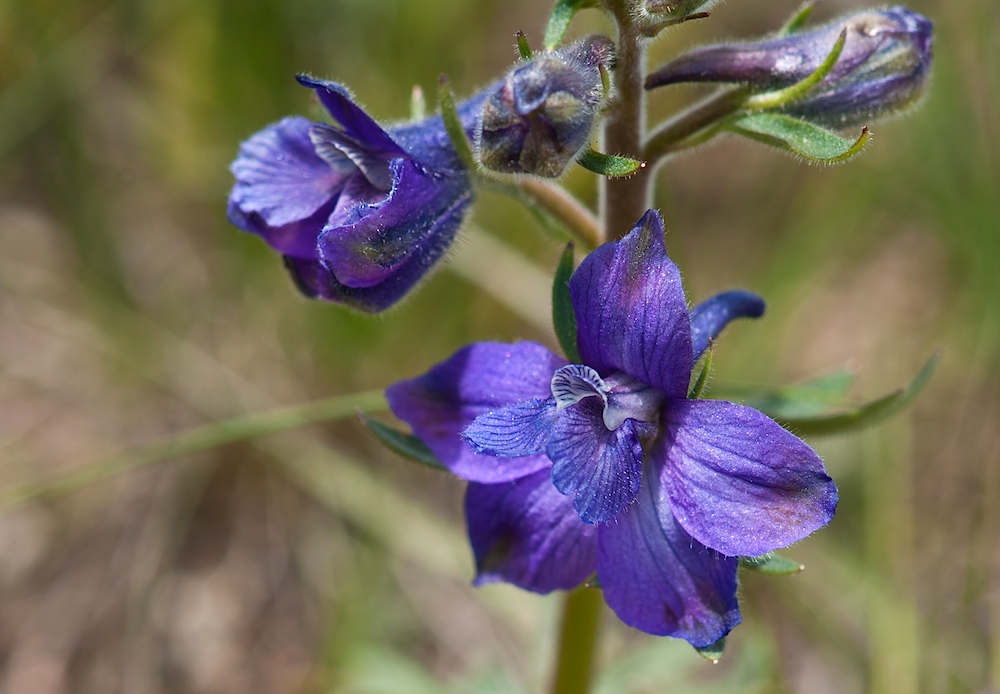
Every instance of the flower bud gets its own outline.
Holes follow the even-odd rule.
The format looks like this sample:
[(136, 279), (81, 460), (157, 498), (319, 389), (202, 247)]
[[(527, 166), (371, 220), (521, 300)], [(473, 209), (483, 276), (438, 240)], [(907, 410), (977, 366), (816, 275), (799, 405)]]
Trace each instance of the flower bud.
[(898, 5), (890, 9), (864, 11), (846, 16), (813, 30), (755, 43), (709, 46), (689, 52), (662, 67), (647, 78), (646, 89), (681, 82), (746, 82), (757, 90), (782, 88), (803, 80), (822, 64), (842, 32), (846, 30), (846, 39), (842, 53), (826, 78), (802, 98), (783, 107), (784, 112), (804, 117), (816, 123), (838, 128), (861, 124), (873, 117), (896, 112), (916, 102), (924, 90), (932, 60), (932, 23), (925, 16)]
[(516, 65), (484, 103), (478, 149), (480, 163), (487, 169), (503, 173), (528, 173), (550, 178), (559, 176), (567, 166), (589, 143), (604, 95), (602, 69), (611, 68), (613, 61), (613, 43), (606, 36), (592, 36), (564, 48), (539, 54), (533, 59)]

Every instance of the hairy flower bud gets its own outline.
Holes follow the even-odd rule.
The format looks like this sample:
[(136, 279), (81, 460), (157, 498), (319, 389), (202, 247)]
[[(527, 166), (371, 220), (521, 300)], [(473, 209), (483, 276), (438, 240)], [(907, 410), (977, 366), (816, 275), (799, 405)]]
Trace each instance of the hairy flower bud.
[(788, 104), (783, 111), (837, 128), (860, 124), (873, 117), (894, 113), (916, 102), (924, 91), (932, 60), (932, 23), (924, 16), (899, 5), (889, 9), (865, 11), (846, 16), (813, 30), (755, 43), (708, 46), (683, 55), (651, 74), (646, 81), (647, 89), (680, 82), (745, 82), (760, 90), (782, 88), (803, 80), (821, 65), (842, 32), (846, 30), (846, 39), (842, 53), (827, 77), (803, 98)]
[(478, 144), (479, 159), (484, 168), (503, 173), (528, 173), (550, 178), (559, 176), (567, 166), (589, 143), (604, 94), (602, 68), (610, 68), (613, 61), (613, 43), (606, 36), (592, 36), (564, 48), (539, 54), (531, 60), (517, 64), (485, 101), (482, 112), (482, 126)]

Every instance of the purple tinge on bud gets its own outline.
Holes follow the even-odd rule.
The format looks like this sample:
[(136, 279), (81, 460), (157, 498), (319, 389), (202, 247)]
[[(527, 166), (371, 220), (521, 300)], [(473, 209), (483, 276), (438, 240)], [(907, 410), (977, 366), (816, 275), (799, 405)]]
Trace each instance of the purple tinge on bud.
[[(258, 235), (284, 256), (285, 264), (301, 291), (311, 297), (341, 303), (369, 312), (384, 310), (402, 298), (428, 271), (449, 247), (473, 198), (470, 175), (453, 148), (440, 115), (386, 129), (371, 119), (339, 84), (299, 76), (299, 83), (313, 90), (339, 127), (313, 122), (301, 117), (289, 117), (265, 128), (243, 142), (231, 169), (236, 181), (229, 198), (228, 217), (238, 227)], [(476, 130), (484, 92), (458, 106), (459, 117), (468, 134)]]
[(845, 16), (816, 29), (756, 43), (715, 45), (697, 49), (683, 55), (648, 76), (646, 89), (682, 82), (744, 82), (759, 90), (782, 88), (803, 80), (818, 68), (829, 54), (842, 31), (846, 30), (846, 39), (842, 53), (827, 77), (803, 98), (787, 105), (783, 111), (832, 127), (846, 127), (860, 124), (873, 117), (893, 113), (913, 104), (921, 95), (931, 67), (933, 27), (929, 19), (905, 7), (898, 6), (887, 9), (865, 11)]
[(539, 54), (531, 60), (517, 64), (485, 101), (482, 112), (482, 127), (478, 147), (480, 162), (485, 168), (502, 173), (524, 173), (557, 178), (589, 142), (604, 94), (601, 68), (611, 68), (613, 61), (613, 43), (605, 36), (592, 36), (564, 48)]

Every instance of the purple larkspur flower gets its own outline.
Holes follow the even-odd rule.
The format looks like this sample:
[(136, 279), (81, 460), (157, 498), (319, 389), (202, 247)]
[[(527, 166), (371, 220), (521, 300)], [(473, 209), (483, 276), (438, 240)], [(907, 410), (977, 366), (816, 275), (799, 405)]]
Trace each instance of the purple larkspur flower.
[[(473, 199), (469, 173), (453, 149), (440, 115), (384, 129), (356, 104), (346, 89), (339, 84), (298, 76), (298, 82), (314, 91), (339, 128), (300, 117), (288, 117), (263, 129), (244, 142), (230, 169), (237, 180), (229, 196), (228, 217), (234, 225), (260, 236), (282, 255), (299, 288), (308, 296), (341, 303), (366, 311), (382, 311), (399, 300), (425, 275), (451, 244)], [(474, 134), (484, 94), (480, 93), (458, 106), (459, 117), (468, 133)]]
[(856, 12), (814, 29), (764, 41), (706, 46), (684, 54), (649, 75), (646, 82), (647, 89), (682, 82), (744, 82), (762, 90), (785, 87), (800, 81), (819, 68), (830, 52), (842, 31), (846, 31), (846, 40), (841, 55), (823, 82), (801, 99), (783, 107), (785, 112), (834, 127), (861, 125), (868, 119), (900, 111), (916, 102), (924, 92), (932, 63), (933, 26), (928, 18), (905, 7)]
[(688, 312), (677, 266), (666, 256), (660, 215), (651, 210), (623, 240), (603, 245), (585, 259), (569, 282), (578, 328), (578, 346), (582, 364), (572, 364), (537, 343), (477, 343), (464, 348), (422, 376), (393, 385), (386, 393), (393, 412), (407, 423), (453, 473), (469, 481), (465, 509), (480, 584), (502, 580), (539, 593), (576, 587), (596, 573), (608, 604), (624, 622), (649, 633), (683, 638), (699, 648), (715, 643), (740, 621), (736, 595), (738, 556), (757, 556), (802, 539), (833, 518), (838, 492), (813, 449), (760, 412), (736, 403), (687, 398), (692, 365), (731, 319), (762, 315), (761, 298), (741, 290), (718, 294)]

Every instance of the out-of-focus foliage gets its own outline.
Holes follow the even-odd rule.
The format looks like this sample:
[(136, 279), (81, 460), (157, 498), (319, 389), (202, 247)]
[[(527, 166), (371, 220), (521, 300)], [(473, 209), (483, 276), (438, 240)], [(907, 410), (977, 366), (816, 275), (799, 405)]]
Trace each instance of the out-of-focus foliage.
[[(407, 116), (413, 83), (431, 95), (443, 71), (460, 97), (498, 77), (516, 58), (515, 30), (540, 46), (549, 4), (524, 0), (286, 0), (11, 0), (0, 5), (0, 480), (3, 491), (75, 470), (103, 456), (222, 417), (380, 387), (420, 372), (472, 340), (529, 338), (555, 346), (546, 303), (563, 244), (537, 232), (537, 220), (515, 203), (484, 191), (451, 263), (390, 314), (374, 318), (302, 299), (263, 243), (225, 223), (228, 168), (241, 139), (286, 114), (322, 117), (310, 94), (293, 81), (295, 71), (344, 81), (371, 113), (389, 121)], [(911, 6), (936, 21), (935, 74), (922, 110), (873, 127), (874, 141), (863, 156), (843, 167), (814, 167), (732, 138), (674, 160), (659, 176), (669, 251), (683, 269), (693, 302), (728, 287), (743, 286), (768, 299), (765, 318), (732, 328), (715, 347), (711, 387), (798, 382), (848, 369), (858, 374), (849, 396), (863, 403), (906, 383), (934, 349), (943, 351), (937, 374), (911, 408), (861, 435), (814, 441), (842, 492), (839, 514), (831, 526), (790, 551), (807, 570), (784, 579), (743, 573), (742, 603), (750, 628), (734, 633), (722, 663), (711, 667), (681, 644), (641, 636), (607, 619), (600, 692), (980, 692), (1000, 689), (1000, 134), (1000, 10), (994, 0), (915, 0)], [(6, 511), (0, 517), (0, 690), (15, 692), (535, 691), (546, 681), (554, 602), (502, 586), (471, 590), (472, 564), (461, 526), (461, 485), (385, 451), (355, 422), (348, 420), (181, 458)], [(716, 8), (712, 19), (671, 29), (651, 51), (650, 64), (661, 64), (694, 44), (766, 32), (794, 10), (797, 0), (732, 1)], [(651, 94), (653, 114), (665, 115), (701, 92), (680, 86)], [(593, 176), (575, 166), (566, 182), (582, 199), (593, 200)], [(571, 24), (570, 37), (610, 28), (585, 11)], [(837, 0), (815, 11), (820, 22), (854, 7)]]

